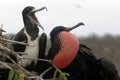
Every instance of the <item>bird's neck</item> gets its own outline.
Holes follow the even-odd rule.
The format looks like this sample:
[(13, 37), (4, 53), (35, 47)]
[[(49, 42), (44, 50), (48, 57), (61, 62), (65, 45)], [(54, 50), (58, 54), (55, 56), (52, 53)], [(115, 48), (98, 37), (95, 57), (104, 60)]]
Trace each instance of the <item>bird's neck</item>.
[(38, 25), (33, 22), (27, 17), (25, 17), (24, 24), (25, 29), (29, 36), (31, 36), (31, 40), (34, 40), (38, 37), (39, 31)]
[(39, 32), (39, 28), (36, 26), (38, 25), (32, 24), (29, 26), (25, 27), (26, 31), (27, 32), (30, 37), (31, 35), (31, 40), (35, 40), (38, 36)]

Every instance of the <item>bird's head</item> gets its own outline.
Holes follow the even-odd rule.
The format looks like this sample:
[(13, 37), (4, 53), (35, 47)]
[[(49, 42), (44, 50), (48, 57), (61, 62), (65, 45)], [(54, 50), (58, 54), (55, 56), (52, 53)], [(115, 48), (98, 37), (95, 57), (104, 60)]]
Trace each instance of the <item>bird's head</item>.
[(27, 7), (26, 6), (22, 12), (24, 21), (25, 24), (25, 21), (27, 26), (27, 23), (28, 19), (33, 23), (41, 27), (42, 30), (44, 30), (44, 29), (39, 22), (35, 15), (36, 12), (46, 9), (47, 11), (47, 8), (45, 7), (43, 7), (39, 9), (35, 9), (34, 7), (30, 6)]
[(70, 31), (80, 26), (84, 25), (85, 24), (81, 22), (76, 25), (71, 27), (58, 26), (53, 29), (50, 34), (51, 38), (51, 41), (55, 41), (54, 40), (59, 33), (63, 31), (69, 32)]

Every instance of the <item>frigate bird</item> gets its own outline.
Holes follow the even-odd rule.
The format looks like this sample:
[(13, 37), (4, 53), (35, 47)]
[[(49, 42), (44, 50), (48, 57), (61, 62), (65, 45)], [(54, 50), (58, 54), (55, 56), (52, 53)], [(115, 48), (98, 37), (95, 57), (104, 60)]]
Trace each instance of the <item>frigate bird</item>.
[[(24, 25), (24, 28), (18, 32), (15, 36), (13, 40), (16, 41), (23, 42), (28, 44), (32, 46), (26, 46), (18, 44), (13, 44), (12, 47), (13, 45), (13, 50), (17, 52), (23, 52), (28, 54), (26, 55), (20, 55), (21, 58), (38, 58), (39, 55), (43, 52), (44, 52), (46, 43), (46, 34), (44, 33), (44, 29), (39, 22), (36, 16), (35, 17), (35, 13), (44, 9), (46, 9), (46, 7), (43, 7), (39, 9), (35, 9), (34, 7), (30, 6), (27, 7), (26, 6), (22, 12)], [(22, 66), (24, 67), (28, 70), (30, 70), (34, 69), (34, 68), (37, 63), (37, 61), (35, 61), (27, 59), (21, 59), (17, 62)], [(15, 59), (16, 61), (18, 60), (16, 59)], [(40, 38), (43, 37), (45, 38)], [(40, 30), (39, 28), (40, 26)], [(41, 42), (42, 40), (42, 44)], [(42, 51), (41, 49), (42, 47)], [(13, 56), (12, 57), (13, 59)]]
[[(27, 7), (26, 6), (22, 12), (23, 20), (24, 24), (24, 28), (21, 29), (15, 36), (13, 40), (16, 41), (23, 42), (28, 44), (32, 46), (28, 46), (17, 44), (13, 44), (12, 47), (13, 45), (13, 50), (16, 52), (23, 52), (27, 54), (28, 55), (21, 55), (18, 57), (22, 58), (18, 60), (15, 56), (11, 55), (9, 56), (12, 58), (22, 66), (28, 70), (31, 71), (36, 69), (33, 69), (37, 67), (34, 67), (40, 65), (37, 61), (26, 59), (21, 59), (24, 58), (33, 58), (31, 59), (35, 58), (35, 59), (40, 57), (45, 51), (47, 37), (45, 33), (44, 34), (44, 29), (39, 22), (36, 16), (35, 17), (35, 13), (42, 10), (47, 9), (46, 7), (43, 7), (39, 9), (35, 9), (34, 7), (30, 6)], [(6, 69), (4, 70), (1, 69), (0, 72), (0, 80), (5, 80), (6, 77), (7, 79), (8, 69), (6, 72)], [(7, 61), (11, 62), (8, 60), (7, 60)]]
[[(99, 59), (92, 53), (91, 49), (84, 45), (79, 42), (78, 43), (77, 37), (69, 32), (70, 31), (75, 28), (76, 28), (81, 25), (85, 25), (82, 23), (78, 23), (78, 24), (74, 26), (71, 28), (66, 27), (62, 26), (58, 26), (53, 29), (50, 34), (51, 38), (51, 42), (52, 46), (51, 47), (48, 54), (48, 59), (51, 59), (56, 67), (69, 74), (67, 77), (68, 80), (119, 80), (119, 77), (116, 68), (113, 63), (103, 58)], [(55, 68), (53, 68), (44, 75), (44, 78), (52, 78), (55, 70)], [(46, 66), (50, 66), (50, 65), (46, 63)]]

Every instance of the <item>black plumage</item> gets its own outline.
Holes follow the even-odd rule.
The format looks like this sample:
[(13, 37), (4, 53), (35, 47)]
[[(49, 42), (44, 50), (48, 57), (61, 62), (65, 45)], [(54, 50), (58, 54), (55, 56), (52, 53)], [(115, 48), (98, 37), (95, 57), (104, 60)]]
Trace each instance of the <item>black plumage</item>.
[(86, 46), (82, 44), (81, 43), (80, 48), (75, 59), (74, 60), (69, 66), (62, 70), (63, 71), (64, 71), (70, 74), (72, 76), (68, 76), (68, 80), (120, 80), (119, 77), (118, 73), (116, 69), (116, 68), (112, 62), (104, 58), (98, 59), (95, 57), (91, 50), (92, 49), (90, 49)]
[[(83, 44), (79, 44), (79, 49), (76, 56), (72, 62), (66, 67), (62, 69), (60, 69), (64, 72), (68, 73), (71, 76), (67, 76), (67, 79), (70, 80), (120, 80), (119, 77), (118, 73), (116, 69), (116, 68), (112, 62), (104, 58), (99, 59), (93, 54), (92, 50), (85, 45)], [(48, 55), (48, 59), (53, 59), (55, 57), (57, 53), (60, 49), (61, 42), (60, 44), (57, 37), (57, 36), (60, 32), (64, 31), (68, 31), (69, 30), (65, 27), (61, 26), (57, 27), (56, 27), (51, 31), (50, 35), (51, 33), (51, 39), (52, 47), (51, 47)], [(45, 74), (44, 78), (52, 78), (55, 70), (54, 68), (52, 69), (48, 72)], [(46, 63), (44, 63), (44, 66), (49, 66), (47, 67), (41, 68), (44, 69), (43, 71), (49, 67), (50, 66), (51, 66), (50, 64)], [(71, 45), (72, 47), (72, 44)]]

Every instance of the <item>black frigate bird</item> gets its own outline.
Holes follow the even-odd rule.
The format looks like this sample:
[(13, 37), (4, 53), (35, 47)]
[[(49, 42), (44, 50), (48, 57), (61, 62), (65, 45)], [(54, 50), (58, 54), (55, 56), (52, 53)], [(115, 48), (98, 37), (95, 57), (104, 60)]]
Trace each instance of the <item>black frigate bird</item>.
[[(47, 37), (45, 33), (44, 34), (44, 29), (39, 22), (36, 16), (35, 17), (35, 13), (44, 9), (46, 9), (46, 7), (43, 7), (39, 9), (35, 9), (34, 7), (30, 6), (27, 7), (26, 6), (22, 12), (23, 20), (24, 24), (24, 28), (19, 31), (15, 36), (13, 40), (16, 41), (23, 42), (28, 44), (31, 46), (26, 46), (18, 44), (13, 44), (12, 47), (13, 45), (13, 50), (17, 52), (23, 52), (28, 54), (26, 55), (20, 55), (21, 58), (35, 58), (35, 59), (40, 57), (45, 51)], [(17, 61), (17, 60), (12, 54), (11, 57), (22, 66), (27, 69), (27, 70), (32, 71), (36, 70), (37, 72), (36, 66), (39, 66), (40, 65), (39, 62), (33, 60), (25, 59), (20, 59)], [(0, 80), (6, 80), (4, 79), (8, 77), (5, 77), (8, 75), (6, 74), (5, 75), (3, 71), (5, 70), (0, 70)], [(6, 72), (6, 70), (4, 71)]]
[[(69, 28), (62, 26), (58, 26), (53, 29), (50, 34), (51, 38), (51, 43), (52, 45), (49, 51), (48, 55), (48, 59), (51, 59), (57, 68), (59, 68), (64, 72), (68, 73), (71, 76), (67, 76), (67, 79), (70, 80), (120, 80), (116, 69), (114, 65), (109, 61), (103, 58), (99, 59), (96, 58), (92, 52), (91, 49), (86, 46), (82, 44), (80, 44), (75, 36), (68, 31), (70, 31), (75, 28), (76, 28), (81, 25), (85, 25), (82, 23), (78, 23), (78, 24), (72, 27), (73, 28)], [(44, 78), (52, 78), (54, 73), (55, 69), (53, 68), (44, 75)], [(46, 63), (46, 65), (44, 63), (44, 66), (49, 66), (51, 66), (50, 65)]]

